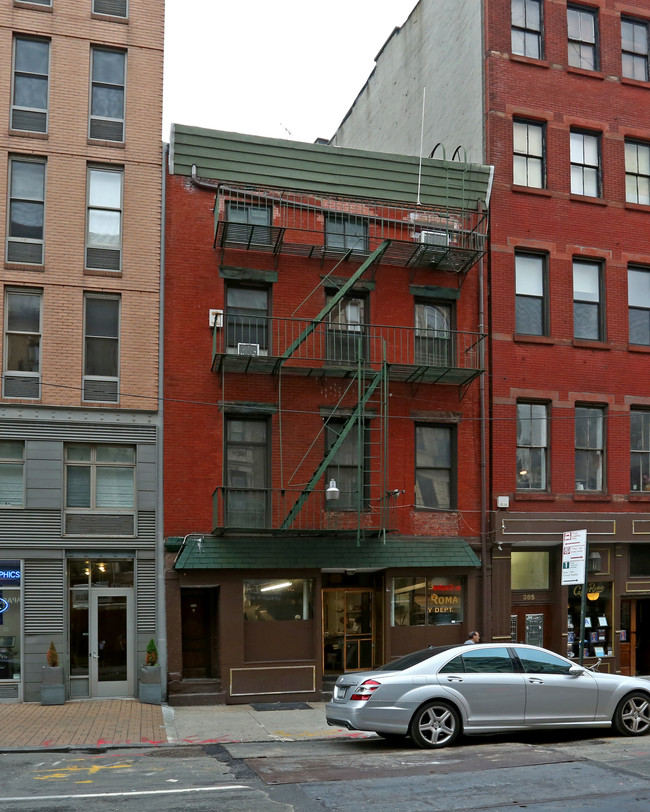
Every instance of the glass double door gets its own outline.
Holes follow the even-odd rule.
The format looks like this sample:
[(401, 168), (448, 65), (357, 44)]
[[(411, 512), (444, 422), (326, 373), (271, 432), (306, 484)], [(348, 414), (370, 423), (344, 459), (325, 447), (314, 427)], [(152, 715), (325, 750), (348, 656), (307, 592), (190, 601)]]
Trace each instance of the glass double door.
[(325, 672), (335, 672), (370, 669), (373, 665), (373, 591), (368, 589), (334, 590), (323, 590), (323, 668)]

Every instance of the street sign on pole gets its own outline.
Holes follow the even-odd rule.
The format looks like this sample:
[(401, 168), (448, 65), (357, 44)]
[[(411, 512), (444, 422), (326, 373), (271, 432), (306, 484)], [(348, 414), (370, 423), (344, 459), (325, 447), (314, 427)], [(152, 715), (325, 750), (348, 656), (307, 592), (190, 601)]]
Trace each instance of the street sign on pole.
[(587, 529), (563, 533), (562, 568), (562, 577), (561, 581), (562, 585), (576, 585), (585, 583), (587, 547)]

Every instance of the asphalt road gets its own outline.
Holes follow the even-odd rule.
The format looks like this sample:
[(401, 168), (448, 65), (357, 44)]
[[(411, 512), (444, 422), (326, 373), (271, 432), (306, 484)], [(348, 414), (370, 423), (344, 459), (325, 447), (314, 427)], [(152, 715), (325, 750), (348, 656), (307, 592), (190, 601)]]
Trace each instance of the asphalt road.
[(419, 750), (407, 745), (396, 747), (378, 738), (323, 740), (107, 750), (0, 754), (0, 774), (2, 778), (2, 809), (11, 812), (76, 812), (119, 810), (123, 812), (208, 812), (423, 812), (527, 809), (536, 812), (594, 811), (645, 812), (650, 808), (650, 737), (635, 739), (554, 732), (464, 739), (460, 745), (438, 751)]

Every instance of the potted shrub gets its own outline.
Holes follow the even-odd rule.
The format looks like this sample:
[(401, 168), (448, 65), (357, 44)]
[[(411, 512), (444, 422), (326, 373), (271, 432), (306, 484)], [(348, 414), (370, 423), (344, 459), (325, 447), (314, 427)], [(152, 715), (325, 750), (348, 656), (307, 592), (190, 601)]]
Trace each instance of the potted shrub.
[(64, 681), (63, 666), (59, 664), (59, 656), (53, 641), (51, 641), (50, 646), (46, 654), (47, 665), (42, 667), (41, 700), (41, 705), (60, 705), (65, 703), (65, 686)]
[(151, 639), (146, 647), (145, 664), (140, 668), (139, 697), (141, 703), (161, 705), (162, 699), (161, 670), (158, 661), (158, 654), (155, 641)]

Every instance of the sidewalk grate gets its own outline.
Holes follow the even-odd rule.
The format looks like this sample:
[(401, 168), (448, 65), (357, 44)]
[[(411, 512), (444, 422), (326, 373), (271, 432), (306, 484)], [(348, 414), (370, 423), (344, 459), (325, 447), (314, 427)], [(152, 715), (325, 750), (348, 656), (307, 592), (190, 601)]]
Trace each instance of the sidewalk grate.
[(312, 710), (311, 706), (305, 702), (276, 702), (274, 703), (250, 703), (250, 706), (257, 711), (277, 711), (300, 710)]

